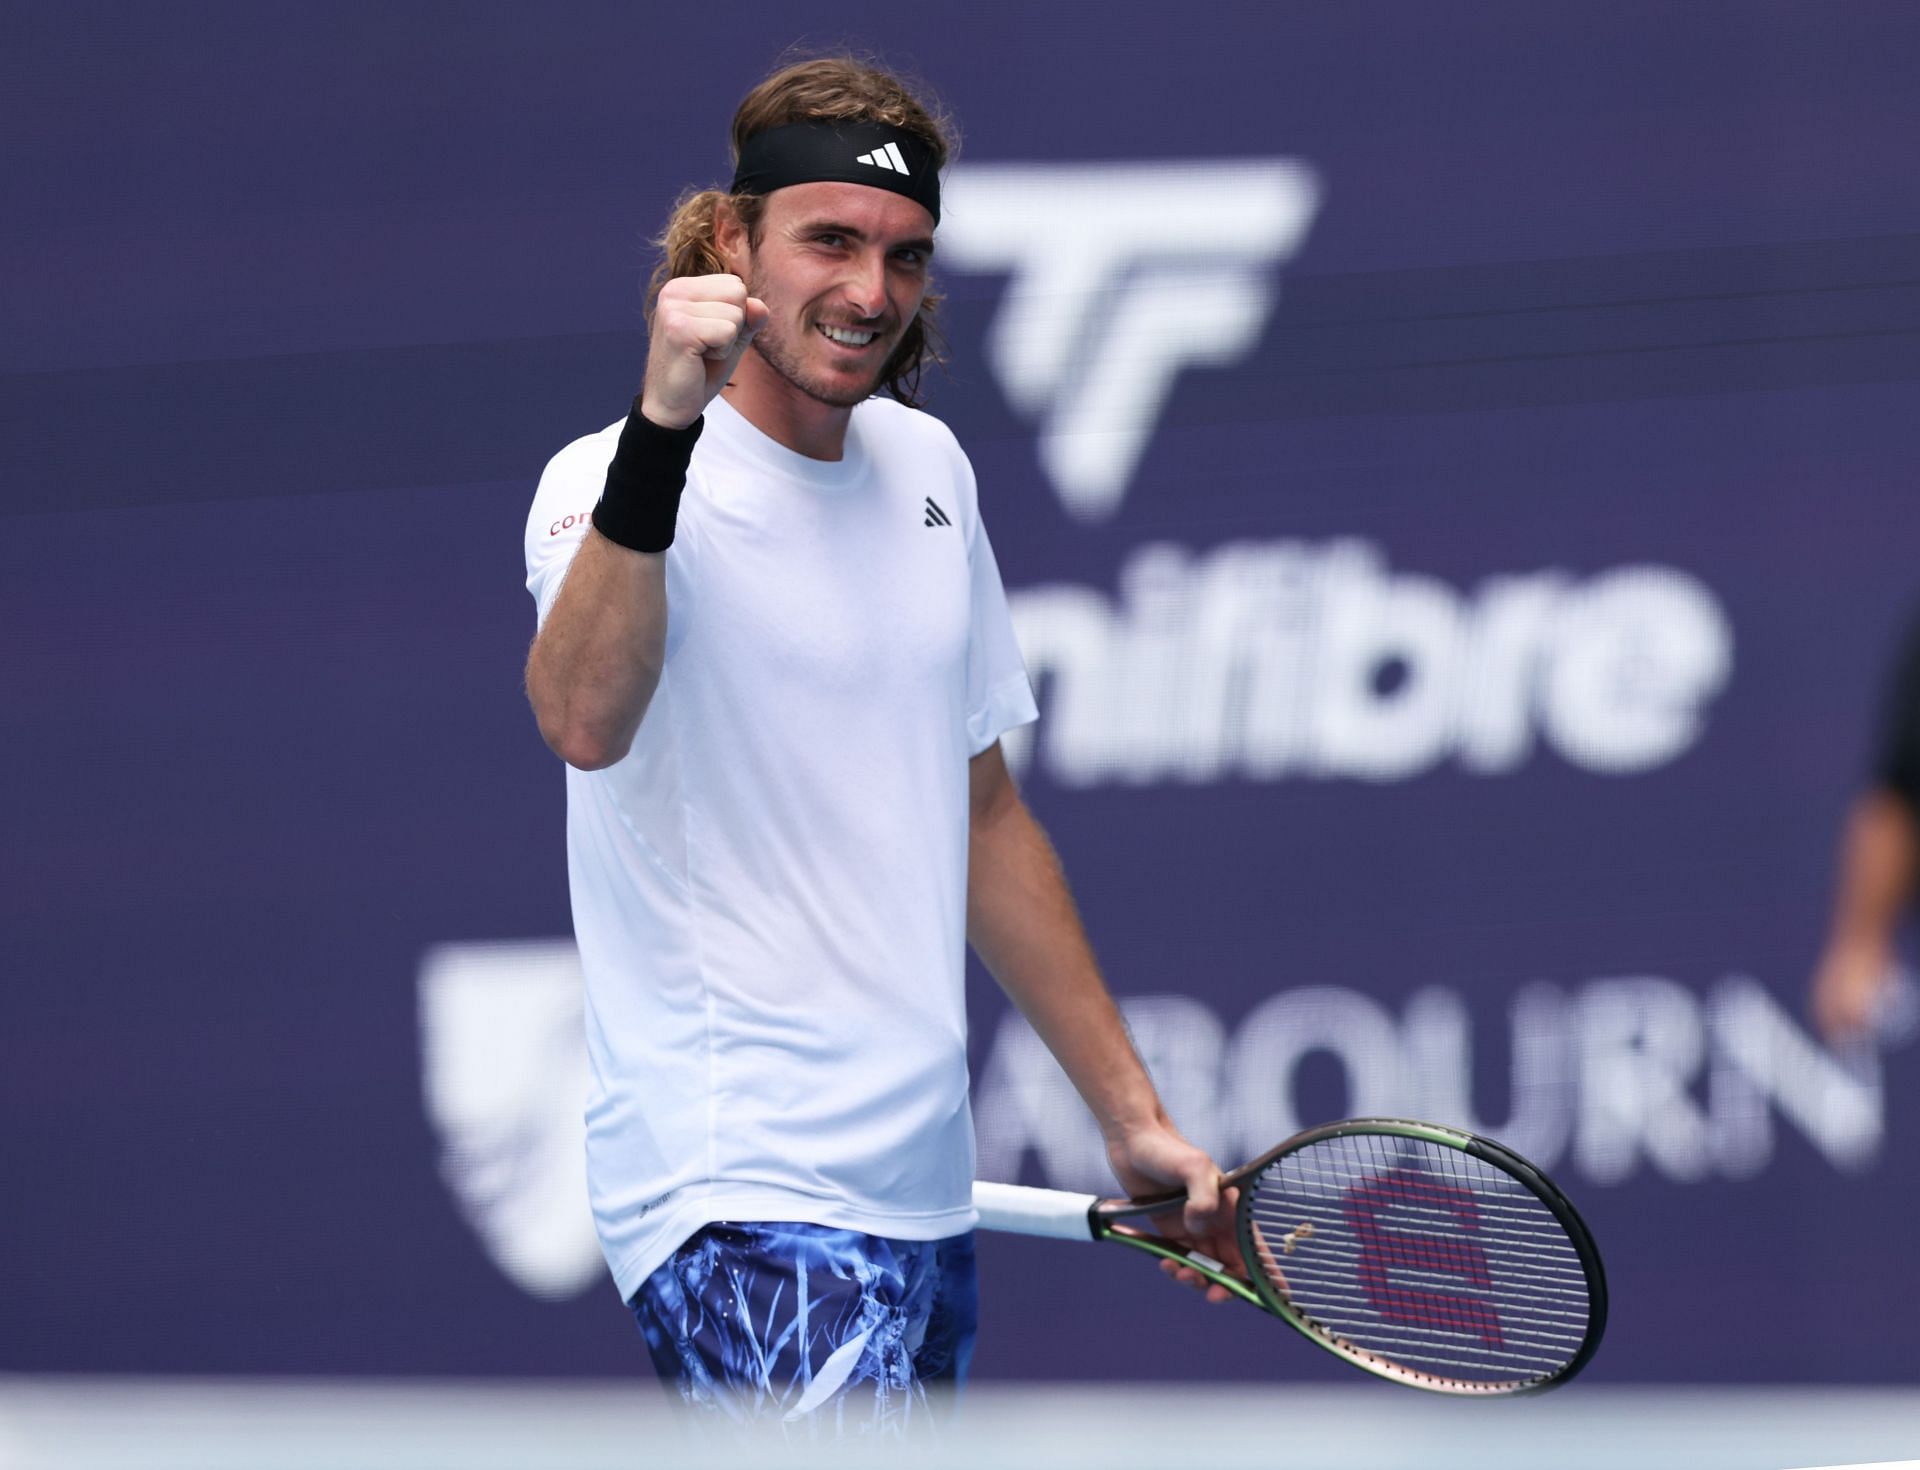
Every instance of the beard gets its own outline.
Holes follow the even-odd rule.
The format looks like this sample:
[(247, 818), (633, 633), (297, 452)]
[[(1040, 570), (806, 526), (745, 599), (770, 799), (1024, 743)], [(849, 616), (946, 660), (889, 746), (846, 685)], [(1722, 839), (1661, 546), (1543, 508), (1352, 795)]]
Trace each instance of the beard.
[[(779, 378), (803, 394), (829, 407), (850, 409), (872, 396), (895, 374), (906, 342), (896, 342), (868, 382), (852, 385), (838, 375), (828, 375), (807, 366), (804, 343), (792, 340), (776, 317), (770, 316), (768, 323), (754, 339), (751, 348)], [(766, 302), (765, 283), (758, 271), (750, 267), (748, 274), (749, 293)], [(812, 332), (814, 327), (804, 326), (802, 332)]]
[(852, 408), (873, 395), (886, 375), (891, 359), (886, 359), (867, 381), (851, 383), (838, 375), (829, 375), (809, 368), (801, 346), (770, 322), (755, 338), (751, 347), (777, 376), (803, 394), (825, 405), (838, 408)]

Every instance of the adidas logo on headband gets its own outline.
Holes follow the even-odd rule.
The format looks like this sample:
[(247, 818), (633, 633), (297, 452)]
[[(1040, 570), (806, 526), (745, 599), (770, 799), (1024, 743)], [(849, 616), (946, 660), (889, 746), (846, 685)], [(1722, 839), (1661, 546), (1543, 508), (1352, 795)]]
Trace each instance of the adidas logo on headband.
[(910, 174), (905, 161), (896, 143), (889, 141), (881, 148), (877, 148), (869, 153), (857, 155), (855, 162), (897, 172), (903, 175)]

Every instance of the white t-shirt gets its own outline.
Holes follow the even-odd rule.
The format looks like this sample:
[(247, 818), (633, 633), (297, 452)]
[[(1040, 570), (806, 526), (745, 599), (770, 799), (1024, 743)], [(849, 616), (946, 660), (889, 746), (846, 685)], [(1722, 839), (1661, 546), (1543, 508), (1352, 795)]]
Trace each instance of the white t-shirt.
[[(592, 1088), (587, 1113), (590, 1194), (602, 1245), (624, 1299), (693, 1231), (716, 1220), (798, 1220), (909, 1239), (935, 1239), (972, 1228), (973, 1136), (968, 1108), (963, 987), (968, 849), (969, 759), (1036, 714), (967, 459), (943, 423), (886, 399), (853, 410), (843, 460), (823, 463), (786, 450), (716, 398), (693, 458), (667, 563), (669, 626), (665, 670), (627, 757), (601, 772), (567, 769), (569, 866), (574, 923), (585, 975)], [(565, 447), (545, 469), (526, 529), (528, 584), (544, 621), (600, 493), (621, 423)]]

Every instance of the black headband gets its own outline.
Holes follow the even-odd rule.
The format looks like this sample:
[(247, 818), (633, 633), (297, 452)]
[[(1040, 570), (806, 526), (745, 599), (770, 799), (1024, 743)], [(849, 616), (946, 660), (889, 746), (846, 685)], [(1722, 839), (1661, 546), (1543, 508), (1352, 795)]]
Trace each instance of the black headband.
[(742, 149), (732, 187), (735, 194), (765, 195), (783, 187), (812, 182), (844, 182), (886, 189), (923, 204), (937, 225), (940, 213), (938, 174), (925, 143), (909, 134), (879, 123), (817, 121), (778, 127), (752, 136)]

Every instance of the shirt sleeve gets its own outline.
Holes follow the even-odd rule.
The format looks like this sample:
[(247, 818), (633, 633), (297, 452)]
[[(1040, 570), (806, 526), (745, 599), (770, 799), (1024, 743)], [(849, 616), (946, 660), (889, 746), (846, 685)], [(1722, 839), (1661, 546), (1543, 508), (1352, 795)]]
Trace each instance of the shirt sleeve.
[(551, 459), (542, 475), (526, 525), (524, 545), (528, 588), (536, 603), (537, 624), (543, 624), (565, 579), (565, 573), (591, 525), (591, 514), (603, 488), (607, 467), (617, 444), (605, 431), (573, 441)]
[(1885, 701), (1885, 712), (1874, 774), (1876, 783), (1898, 795), (1913, 812), (1920, 813), (1920, 616), (1916, 618), (1908, 630)]
[(976, 506), (968, 550), (971, 585), (971, 619), (967, 667), (967, 720), (970, 756), (988, 750), (1006, 731), (1038, 719), (1037, 705), (1015, 635), (1010, 611), (992, 546)]

